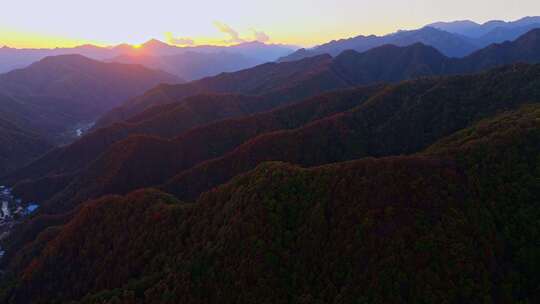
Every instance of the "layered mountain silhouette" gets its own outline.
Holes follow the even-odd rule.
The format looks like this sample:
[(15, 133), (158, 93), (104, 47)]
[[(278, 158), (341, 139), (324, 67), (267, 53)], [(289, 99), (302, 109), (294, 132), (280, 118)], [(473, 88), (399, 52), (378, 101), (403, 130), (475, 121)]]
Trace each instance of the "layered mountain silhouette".
[(345, 50), (354, 50), (361, 52), (386, 44), (404, 46), (421, 43), (432, 46), (445, 55), (451, 57), (462, 57), (470, 54), (477, 50), (494, 43), (501, 43), (514, 40), (533, 29), (540, 28), (540, 17), (529, 17), (513, 22), (493, 21), (480, 25), (471, 21), (441, 22), (430, 24), (418, 30), (406, 31), (399, 31), (395, 33), (383, 36), (358, 36), (353, 38), (337, 40), (308, 49), (301, 49), (280, 59), (280, 61), (291, 61), (322, 54), (329, 54), (335, 57)]
[(237, 71), (255, 66), (261, 63), (261, 61), (237, 54), (224, 52), (213, 53), (187, 52), (179, 55), (156, 56), (136, 55), (121, 55), (109, 60), (113, 62), (136, 64), (140, 64), (152, 68), (168, 72), (187, 80), (194, 80), (210, 76), (214, 76), (223, 72), (232, 72)]
[(0, 72), (3, 73), (16, 69), (25, 68), (31, 64), (50, 56), (69, 55), (76, 54), (97, 60), (103, 60), (110, 57), (110, 49), (106, 48), (103, 48), (91, 45), (83, 45), (78, 47), (70, 48), (40, 49), (18, 49), (5, 46), (0, 49)]
[(450, 33), (431, 27), (425, 27), (418, 30), (405, 31), (401, 31), (384, 36), (374, 36), (376, 35), (365, 36), (361, 35), (353, 38), (337, 40), (309, 49), (301, 49), (285, 57), (280, 58), (280, 62), (290, 61), (322, 54), (328, 54), (335, 56), (347, 50), (353, 50), (361, 52), (384, 45), (389, 44), (400, 46), (406, 46), (418, 43), (421, 43), (432, 46), (447, 56), (454, 57), (461, 57), (469, 54), (478, 49), (478, 48), (469, 38)]
[[(19, 68), (23, 68), (46, 57), (62, 55), (78, 54), (95, 60), (114, 61), (144, 64), (148, 63), (147, 68), (157, 68), (155, 61), (163, 61), (172, 66), (165, 70), (179, 77), (184, 77), (189, 80), (211, 75), (222, 72), (244, 68), (275, 60), (290, 53), (296, 49), (295, 47), (277, 44), (268, 44), (257, 42), (247, 42), (231, 46), (202, 46), (180, 47), (172, 45), (153, 39), (136, 47), (127, 44), (123, 44), (112, 47), (101, 47), (90, 45), (85, 45), (72, 48), (38, 49), (20, 49), (5, 47), (0, 48), (0, 72), (6, 72)], [(186, 61), (193, 60), (202, 60), (201, 57), (210, 59), (206, 66), (202, 66), (192, 73), (187, 70)], [(216, 62), (220, 62), (224, 69), (219, 71), (219, 66), (214, 66)], [(141, 61), (135, 62), (133, 57), (137, 57)]]
[(127, 102), (106, 115), (97, 123), (98, 127), (106, 126), (116, 121), (121, 121), (139, 113), (152, 106), (180, 101), (183, 98), (206, 92), (223, 93), (235, 93), (251, 95), (264, 95), (270, 98), (286, 101), (296, 100), (328, 90), (381, 82), (389, 82), (426, 76), (469, 73), (509, 63), (522, 62), (535, 63), (540, 62), (540, 56), (537, 51), (539, 43), (540, 30), (532, 30), (515, 41), (488, 47), (461, 59), (448, 58), (432, 47), (417, 43), (407, 47), (387, 45), (361, 53), (354, 51), (347, 51), (334, 58), (327, 55), (322, 55), (291, 62), (269, 63), (235, 73), (228, 73), (177, 86), (161, 86)]
[(489, 21), (482, 24), (467, 20), (448, 22), (438, 22), (427, 25), (429, 26), (449, 32), (473, 38), (480, 38), (489, 36), (492, 33), (516, 30), (521, 30), (527, 28), (531, 29), (536, 28), (540, 25), (540, 17), (525, 17), (518, 20), (509, 22), (498, 20)]

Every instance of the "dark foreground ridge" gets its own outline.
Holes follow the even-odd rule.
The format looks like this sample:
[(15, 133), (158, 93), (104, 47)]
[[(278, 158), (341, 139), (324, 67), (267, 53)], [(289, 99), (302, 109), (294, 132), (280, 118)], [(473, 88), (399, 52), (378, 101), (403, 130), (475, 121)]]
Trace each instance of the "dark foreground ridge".
[(78, 303), (252, 303), (262, 298), (272, 303), (357, 303), (358, 299), (368, 303), (473, 303), (485, 301), (499, 303), (535, 302), (539, 300), (538, 251), (539, 210), (537, 204), (539, 197), (540, 107), (533, 105), (486, 120), (444, 139), (417, 156), (359, 160), (308, 169), (282, 163), (266, 163), (224, 185), (201, 196), (195, 204), (186, 204), (156, 190), (140, 190), (123, 197), (111, 196), (86, 203), (68, 223), (46, 231), (24, 251), (36, 254), (32, 259), (20, 259), (10, 266), (18, 273), (4, 293), (13, 303), (79, 300)]

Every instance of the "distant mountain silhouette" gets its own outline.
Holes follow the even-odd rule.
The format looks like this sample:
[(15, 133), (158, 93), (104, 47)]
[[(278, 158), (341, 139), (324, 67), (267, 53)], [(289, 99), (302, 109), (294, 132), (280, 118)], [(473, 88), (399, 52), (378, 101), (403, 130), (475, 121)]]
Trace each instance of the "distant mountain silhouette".
[(252, 67), (262, 62), (258, 60), (234, 53), (221, 52), (216, 53), (186, 52), (182, 54), (161, 56), (129, 55), (122, 55), (109, 60), (112, 62), (139, 64), (152, 68), (162, 70), (178, 76), (183, 79), (188, 80), (194, 80), (210, 76), (214, 76), (223, 72), (232, 72)]
[(36, 62), (46, 57), (63, 55), (76, 54), (83, 55), (83, 56), (97, 60), (103, 60), (111, 57), (111, 50), (107, 48), (103, 48), (91, 45), (83, 45), (78, 47), (70, 48), (40, 49), (20, 49), (7, 47), (5, 46), (0, 49), (0, 73), (4, 73), (16, 69), (24, 68), (35, 62)]
[(329, 54), (335, 57), (345, 50), (353, 50), (361, 52), (384, 45), (389, 44), (400, 46), (406, 46), (418, 43), (422, 43), (431, 46), (435, 48), (447, 56), (454, 57), (461, 57), (469, 54), (478, 49), (478, 48), (469, 38), (439, 30), (432, 27), (425, 27), (417, 30), (405, 31), (401, 31), (384, 36), (359, 36), (352, 38), (339, 40), (320, 45), (308, 50), (302, 49), (287, 56), (280, 59), (281, 62), (295, 60), (302, 58), (323, 54)]
[(540, 28), (540, 17), (527, 17), (513, 22), (493, 21), (487, 22), (481, 25), (470, 21), (460, 21), (447, 23), (441, 22), (428, 25), (449, 32), (456, 34), (463, 35), (471, 38), (474, 43), (480, 47), (484, 47), (494, 43), (501, 43), (507, 41), (512, 41), (531, 30)]
[(540, 29), (540, 22), (536, 23), (523, 26), (507, 28), (503, 27), (498, 27), (477, 39), (478, 45), (483, 46), (487, 46), (493, 43), (502, 43), (508, 41), (512, 41), (516, 39), (522, 35), (532, 30), (536, 29)]
[(459, 21), (443, 22), (437, 22), (429, 24), (427, 26), (439, 29), (447, 32), (452, 33), (460, 34), (465, 36), (469, 36), (469, 32), (476, 28), (480, 27), (480, 24), (469, 20), (457, 20)]
[(361, 52), (386, 44), (392, 44), (400, 46), (405, 46), (417, 43), (421, 43), (432, 46), (448, 57), (463, 57), (475, 51), (494, 43), (500, 43), (513, 40), (533, 29), (540, 28), (540, 17), (527, 17), (514, 22), (491, 21), (481, 25), (468, 20), (462, 21), (432, 23), (418, 30), (406, 31), (399, 31), (395, 33), (383, 36), (358, 36), (353, 38), (337, 40), (308, 49), (301, 49), (280, 59), (280, 61), (292, 61), (325, 53), (335, 56), (346, 50), (355, 50)]
[[(257, 42), (247, 42), (231, 46), (214, 46), (210, 45), (204, 46), (180, 47), (170, 45), (155, 39), (152, 39), (141, 45), (136, 48), (127, 44), (122, 44), (112, 47), (100, 47), (91, 45), (87, 45), (71, 48), (39, 49), (18, 49), (6, 47), (0, 48), (0, 72), (6, 72), (18, 68), (23, 68), (46, 57), (52, 56), (77, 54), (97, 60), (105, 60), (109, 61), (119, 56), (147, 56), (154, 57), (184, 55), (189, 56), (194, 53), (213, 55), (218, 58), (221, 53), (223, 58), (219, 59), (224, 61), (232, 56), (243, 56), (255, 61), (251, 66), (275, 60), (293, 51), (296, 47), (277, 44), (268, 44)], [(213, 62), (209, 61), (209, 70)]]
[[(466, 36), (473, 38), (480, 38), (494, 31), (516, 29), (540, 25), (540, 17), (525, 17), (515, 21), (509, 22), (494, 20), (479, 24), (468, 20), (449, 22), (438, 22), (427, 25), (429, 26), (449, 32)], [(498, 42), (503, 42), (504, 41), (496, 41)]]

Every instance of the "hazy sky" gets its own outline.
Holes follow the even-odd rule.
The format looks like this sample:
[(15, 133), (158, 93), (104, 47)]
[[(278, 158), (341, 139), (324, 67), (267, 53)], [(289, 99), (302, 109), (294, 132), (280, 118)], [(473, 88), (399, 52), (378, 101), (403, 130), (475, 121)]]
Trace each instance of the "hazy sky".
[(189, 1), (173, 0), (2, 0), (0, 15), (0, 45), (9, 45), (19, 47), (36, 47), (69, 46), (82, 43), (115, 44), (123, 42), (138, 44), (154, 37), (163, 40), (175, 38), (177, 43), (229, 43), (242, 40), (253, 40), (255, 36), (260, 40), (309, 46), (330, 40), (349, 37), (361, 34), (383, 34), (400, 29), (412, 29), (434, 21), (466, 19), (482, 22), (492, 19), (513, 20), (529, 15), (540, 15), (540, 0), (368, 0), (223, 0), (219, 1), (199, 0)]

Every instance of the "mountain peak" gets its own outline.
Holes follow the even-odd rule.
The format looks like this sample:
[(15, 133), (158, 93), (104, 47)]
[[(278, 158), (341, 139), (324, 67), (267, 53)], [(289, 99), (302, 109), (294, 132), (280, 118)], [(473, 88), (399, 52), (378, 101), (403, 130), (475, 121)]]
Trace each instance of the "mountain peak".
[(172, 47), (172, 46), (161, 41), (156, 39), (152, 39), (150, 40), (149, 40), (143, 44), (142, 45), (143, 48), (159, 48), (168, 47)]

